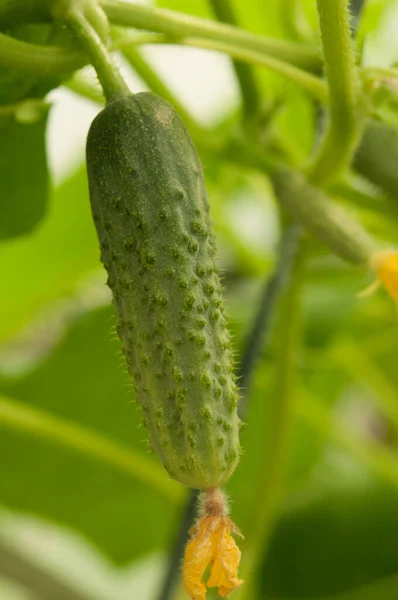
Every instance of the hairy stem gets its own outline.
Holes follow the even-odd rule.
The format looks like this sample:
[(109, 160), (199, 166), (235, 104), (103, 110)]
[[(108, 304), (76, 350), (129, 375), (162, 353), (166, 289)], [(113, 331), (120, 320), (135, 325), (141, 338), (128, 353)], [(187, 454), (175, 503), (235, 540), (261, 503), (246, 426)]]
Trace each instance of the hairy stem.
[(360, 81), (356, 66), (353, 45), (351, 40), (349, 6), (348, 0), (317, 0), (317, 6), (320, 26), (325, 68), (329, 90), (329, 124), (317, 155), (310, 169), (309, 176), (310, 180), (317, 185), (322, 185), (339, 175), (343, 169), (348, 166), (359, 139), (363, 117), (362, 95)]
[(76, 34), (92, 60), (93, 65), (98, 75), (99, 80), (104, 91), (105, 97), (108, 103), (121, 96), (129, 95), (130, 92), (104, 42), (81, 10), (77, 8), (70, 8), (61, 16)]
[[(240, 88), (241, 92), (244, 115), (246, 119), (252, 119), (260, 109), (261, 95), (253, 70), (249, 65), (237, 60), (233, 60), (233, 65)], [(238, 24), (234, 9), (230, 0), (209, 0), (216, 18), (220, 21), (236, 27)]]

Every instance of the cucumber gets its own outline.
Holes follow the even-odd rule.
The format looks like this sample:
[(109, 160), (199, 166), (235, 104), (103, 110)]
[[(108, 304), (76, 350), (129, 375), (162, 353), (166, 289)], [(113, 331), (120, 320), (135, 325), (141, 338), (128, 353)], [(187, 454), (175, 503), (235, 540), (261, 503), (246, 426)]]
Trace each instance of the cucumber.
[(240, 454), (237, 407), (238, 395), (233, 369), (231, 343), (224, 316), (222, 291), (215, 261), (216, 251), (209, 218), (209, 210), (202, 167), (194, 146), (178, 114), (170, 104), (154, 93), (141, 93), (131, 96), (121, 97), (106, 106), (93, 121), (87, 138), (87, 166), (91, 206), (100, 244), (101, 259), (108, 274), (108, 285), (112, 291), (117, 321), (117, 332), (122, 341), (124, 355), (132, 378), (135, 396), (142, 409), (152, 446), (171, 477), (190, 487), (201, 489), (219, 486), (227, 480), (235, 468)]
[(368, 264), (372, 254), (378, 250), (378, 246), (362, 227), (359, 223), (354, 220), (343, 208), (330, 199), (324, 191), (311, 184), (301, 173), (284, 166), (277, 166), (272, 171), (271, 178), (276, 198), (291, 216), (300, 223), (320, 241), (324, 243), (335, 253), (343, 259), (355, 264)]
[(398, 130), (392, 126), (382, 122), (374, 120), (370, 120), (367, 125), (364, 132), (363, 137), (353, 160), (353, 166), (358, 173), (382, 189), (385, 193), (398, 200)]

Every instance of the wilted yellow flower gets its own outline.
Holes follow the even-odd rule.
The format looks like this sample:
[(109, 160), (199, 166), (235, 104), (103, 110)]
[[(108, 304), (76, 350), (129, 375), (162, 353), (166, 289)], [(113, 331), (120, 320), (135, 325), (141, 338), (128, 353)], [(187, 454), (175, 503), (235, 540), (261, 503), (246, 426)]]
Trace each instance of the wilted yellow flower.
[[(193, 600), (206, 600), (206, 587), (218, 587), (219, 596), (226, 597), (244, 582), (238, 578), (237, 573), (241, 554), (231, 534), (231, 530), (236, 534), (241, 535), (233, 523), (228, 517), (207, 515), (202, 518), (196, 526), (192, 528), (190, 532), (191, 538), (186, 548), (183, 566), (183, 580), (186, 591)], [(208, 564), (211, 568), (210, 575), (206, 585), (201, 581)]]

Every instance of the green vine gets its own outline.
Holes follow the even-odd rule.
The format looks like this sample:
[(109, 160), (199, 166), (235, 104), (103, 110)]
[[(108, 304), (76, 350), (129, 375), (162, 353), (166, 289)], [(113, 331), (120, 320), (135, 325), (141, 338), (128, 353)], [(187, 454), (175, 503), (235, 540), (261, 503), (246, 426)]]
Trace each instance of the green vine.
[(329, 121), (328, 127), (319, 151), (309, 172), (310, 180), (317, 185), (322, 185), (336, 177), (348, 166), (359, 139), (362, 127), (364, 108), (359, 75), (355, 63), (355, 59), (350, 29), (348, 0), (317, 0), (317, 5), (325, 67), (329, 91), (328, 95)]

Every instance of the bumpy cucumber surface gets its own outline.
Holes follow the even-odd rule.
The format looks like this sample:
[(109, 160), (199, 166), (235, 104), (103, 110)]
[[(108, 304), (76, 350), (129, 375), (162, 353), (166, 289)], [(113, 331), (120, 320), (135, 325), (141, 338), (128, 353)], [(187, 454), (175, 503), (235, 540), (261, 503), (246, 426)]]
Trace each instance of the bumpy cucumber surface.
[(379, 187), (393, 198), (398, 200), (398, 130), (392, 126), (382, 122), (374, 120), (370, 120), (367, 125), (364, 132), (363, 137), (353, 160), (353, 167), (363, 176)]
[(117, 316), (117, 331), (122, 341), (124, 353), (133, 381), (135, 396), (142, 408), (153, 448), (161, 459), (170, 476), (191, 487), (206, 488), (220, 485), (226, 481), (236, 466), (239, 456), (237, 403), (238, 397), (232, 366), (231, 344), (223, 311), (222, 292), (215, 262), (215, 247), (209, 219), (209, 209), (201, 164), (191, 140), (179, 116), (169, 103), (151, 92), (118, 99), (109, 105), (92, 122), (87, 141), (87, 165), (92, 212), (100, 243), (102, 261), (108, 274)]

